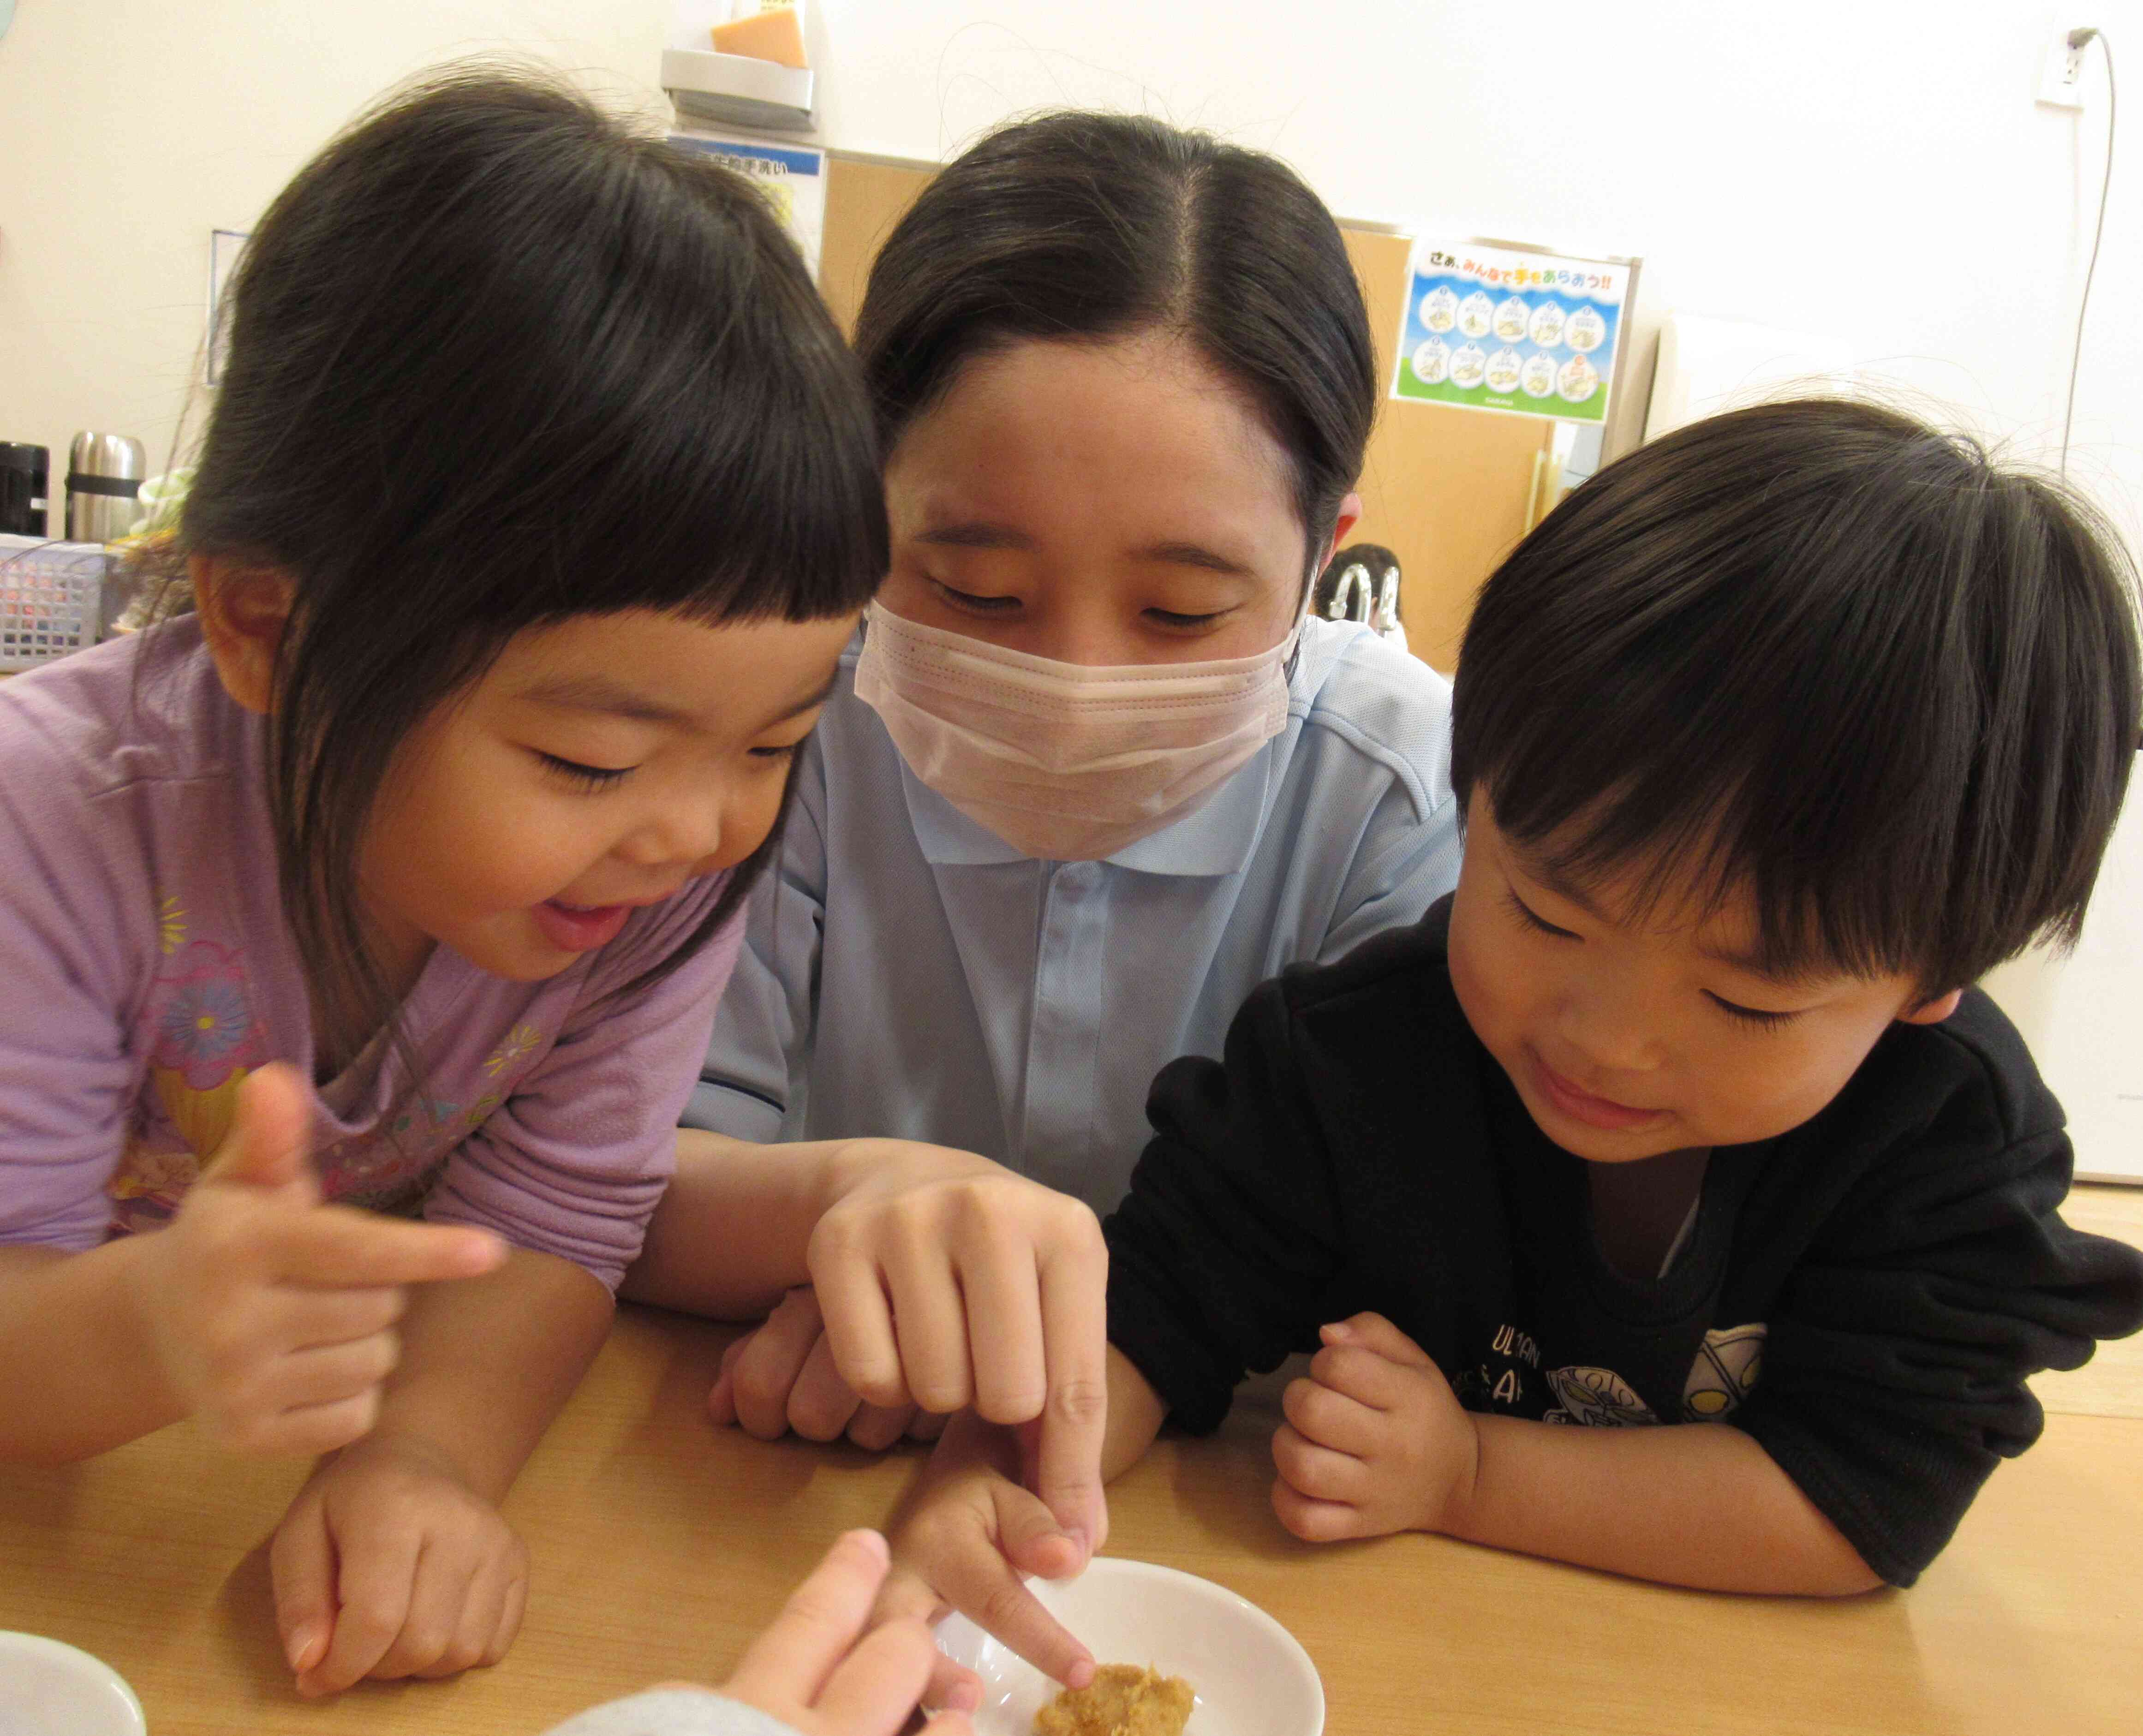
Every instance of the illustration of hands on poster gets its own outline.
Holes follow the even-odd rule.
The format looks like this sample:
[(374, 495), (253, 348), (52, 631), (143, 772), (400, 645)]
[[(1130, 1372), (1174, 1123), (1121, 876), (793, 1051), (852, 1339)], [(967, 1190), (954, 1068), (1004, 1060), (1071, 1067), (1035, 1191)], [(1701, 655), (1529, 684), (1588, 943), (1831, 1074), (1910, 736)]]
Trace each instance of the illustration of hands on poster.
[(1527, 250), (1423, 238), (1414, 241), (1392, 397), (1571, 422), (1603, 423), (1607, 414), (1630, 280), (1627, 261), (1573, 258)]

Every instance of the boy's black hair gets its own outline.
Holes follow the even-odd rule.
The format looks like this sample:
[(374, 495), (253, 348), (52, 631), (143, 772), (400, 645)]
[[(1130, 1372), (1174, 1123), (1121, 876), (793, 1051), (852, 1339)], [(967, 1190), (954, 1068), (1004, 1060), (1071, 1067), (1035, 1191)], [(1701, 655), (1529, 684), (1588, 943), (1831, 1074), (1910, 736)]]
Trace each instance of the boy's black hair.
[(1255, 406), (1291, 463), (1295, 508), (1314, 558), (1359, 475), (1378, 399), (1373, 348), (1362, 290), (1331, 213), (1293, 170), (1275, 157), (1142, 116), (1074, 111), (1051, 113), (996, 130), (937, 174), (890, 234), (874, 265), (855, 332), (884, 448), (889, 453), (907, 423), (946, 393), (967, 364), (1022, 340), (1101, 342), (1157, 329), (1179, 333)]
[(2100, 517), (2047, 478), (1997, 465), (1978, 445), (1866, 403), (1809, 399), (1749, 408), (1693, 424), (1611, 465), (1577, 491), (1520, 545), (1482, 588), (1462, 646), (1455, 694), (1453, 782), (1462, 802), (1481, 789), (1500, 828), (1580, 882), (1635, 867), (1644, 898), (1659, 899), (1693, 873), (1712, 907), (1738, 887), (1754, 893), (1767, 969), (1911, 975), (1929, 998), (1971, 982), (2040, 937), (2074, 941), (2139, 748), (2139, 668), (2134, 564)]
[[(527, 73), (462, 69), (393, 99), (329, 144), (280, 195), (255, 230), (235, 281), (229, 359), (171, 556), (208, 553), (274, 566), (294, 582), (295, 609), (281, 648), (270, 731), (273, 811), (286, 912), (324, 1004), (366, 1036), (392, 1009), (364, 947), (354, 879), (360, 839), (394, 751), (435, 708), (480, 674), (517, 631), (572, 616), (646, 607), (708, 621), (829, 619), (861, 609), (888, 564), (874, 432), (859, 370), (761, 195), (710, 161), (637, 135), (562, 84)], [(740, 869), (697, 936), (643, 982), (682, 960), (738, 908), (766, 849)]]

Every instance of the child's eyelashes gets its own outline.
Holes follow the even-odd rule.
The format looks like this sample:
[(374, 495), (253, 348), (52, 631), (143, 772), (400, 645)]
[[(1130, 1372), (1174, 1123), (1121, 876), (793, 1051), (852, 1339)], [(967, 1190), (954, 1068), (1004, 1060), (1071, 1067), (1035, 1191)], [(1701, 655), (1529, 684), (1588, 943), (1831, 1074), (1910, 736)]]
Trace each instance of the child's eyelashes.
[(777, 746), (755, 746), (748, 750), (752, 758), (769, 762), (779, 762), (792, 759), (797, 755), (804, 744), (803, 739)]
[(1537, 932), (1560, 938), (1576, 939), (1581, 938), (1572, 932), (1548, 922), (1532, 910), (1519, 898), (1515, 890), (1506, 888), (1506, 896), (1508, 904), (1523, 924)]
[(1761, 1030), (1775, 1030), (1790, 1022), (1799, 1016), (1795, 1010), (1768, 1011), (1752, 1008), (1733, 1002), (1707, 991), (1707, 997), (1736, 1021)]
[[(1745, 1006), (1705, 990), (1705, 997), (1736, 1022), (1754, 1029), (1768, 1031), (1781, 1028), (1799, 1016), (1798, 1010), (1764, 1010)], [(1546, 921), (1521, 899), (1514, 889), (1506, 888), (1507, 904), (1524, 926), (1543, 935), (1562, 939), (1581, 940), (1582, 937)]]
[(545, 767), (565, 780), (590, 793), (596, 792), (613, 787), (628, 775), (633, 767), (608, 768), (588, 765), (535, 749), (538, 759)]

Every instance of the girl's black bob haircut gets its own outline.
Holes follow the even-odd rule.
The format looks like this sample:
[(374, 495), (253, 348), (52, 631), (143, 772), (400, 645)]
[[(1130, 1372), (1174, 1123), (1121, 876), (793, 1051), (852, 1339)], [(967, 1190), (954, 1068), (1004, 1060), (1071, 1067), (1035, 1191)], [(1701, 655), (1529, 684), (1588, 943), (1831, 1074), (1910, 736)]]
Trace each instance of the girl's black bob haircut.
[[(482, 672), (516, 632), (577, 615), (651, 608), (707, 622), (825, 620), (861, 609), (885, 571), (888, 552), (873, 430), (859, 375), (794, 250), (757, 191), (712, 162), (633, 132), (571, 89), (537, 74), (458, 69), (390, 100), (329, 144), (279, 195), (255, 231), (235, 284), (229, 357), (171, 556), (210, 554), (279, 570), (295, 590), (270, 726), (273, 811), (287, 909), (299, 948), (334, 1009), (366, 1036), (386, 1011), (364, 946), (354, 878), (360, 838), (395, 750), (429, 713)], [(765, 851), (740, 870), (688, 952), (737, 908)]]
[(1314, 556), (1359, 475), (1378, 399), (1373, 349), (1363, 293), (1330, 211), (1279, 159), (1146, 117), (1069, 110), (1013, 123), (988, 135), (936, 175), (888, 236), (874, 265), (855, 332), (883, 448), (889, 454), (906, 424), (943, 398), (967, 363), (1024, 340), (1100, 343), (1159, 329), (1180, 334), (1255, 407), (1291, 462), (1294, 507)]
[(1806, 399), (1750, 408), (1693, 424), (1606, 467), (1550, 516), (1486, 582), (1462, 643), (1454, 697), (1453, 784), (1462, 802), (1481, 790), (1500, 829), (1580, 884), (1629, 873), (1642, 903), (1754, 893), (1764, 967), (1777, 974), (1910, 975), (1929, 998), (1970, 983), (2039, 937), (2073, 942), (2125, 792), (2142, 720), (2133, 562), (2097, 516), (2049, 479), (1997, 465), (1976, 444), (1867, 403)]

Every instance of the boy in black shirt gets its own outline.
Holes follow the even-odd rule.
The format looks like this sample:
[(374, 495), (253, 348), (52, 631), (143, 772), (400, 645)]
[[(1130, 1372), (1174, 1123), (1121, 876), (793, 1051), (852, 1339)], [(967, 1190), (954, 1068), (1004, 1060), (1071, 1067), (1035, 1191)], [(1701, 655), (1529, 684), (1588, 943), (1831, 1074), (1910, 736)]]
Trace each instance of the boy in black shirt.
[[(1153, 1140), (1111, 1221), (1109, 1476), (1139, 1456), (1167, 1416), (1195, 1432), (1216, 1427), (1242, 1374), (1320, 1343), (1274, 1441), (1279, 1517), (1311, 1541), (1421, 1528), (1669, 1582), (1746, 1591), (1838, 1594), (1912, 1581), (1942, 1547), (1996, 1462), (2036, 1440), (2042, 1417), (2024, 1382), (2143, 1323), (2143, 1256), (2061, 1222), (2071, 1159), (2060, 1113), (2013, 1029), (1972, 982), (2039, 937), (2073, 939), (2126, 786), (2141, 713), (2132, 576), (2117, 545), (2056, 490), (1904, 418), (1863, 404), (1802, 401), (1700, 423), (1607, 468), (1532, 534), (1486, 586), (1464, 640), (1455, 700), (1453, 783), (1468, 818), (1459, 888), (1420, 923), (1263, 986), (1235, 1021), (1223, 1059), (1175, 1061), (1152, 1087)], [(897, 1538), (912, 1580), (891, 1603), (957, 1605), (1060, 1679), (1089, 1661), (1014, 1575), (1075, 1571), (1101, 1540), (1070, 1536), (1022, 1486), (1012, 1436), (956, 1419)]]

